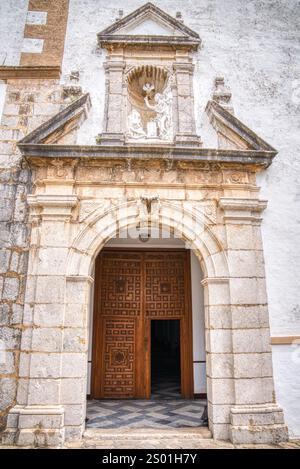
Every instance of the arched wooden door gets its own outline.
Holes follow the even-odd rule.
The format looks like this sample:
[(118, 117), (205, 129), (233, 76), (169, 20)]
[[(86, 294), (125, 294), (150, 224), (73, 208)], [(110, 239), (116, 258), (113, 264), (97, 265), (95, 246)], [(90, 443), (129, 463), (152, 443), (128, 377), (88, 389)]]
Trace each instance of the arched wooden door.
[(94, 307), (92, 386), (92, 398), (150, 398), (151, 390), (151, 319), (180, 319), (181, 365), (181, 395), (186, 398), (193, 398), (192, 329), (190, 273), (190, 252), (184, 249), (136, 250), (108, 248), (101, 251), (96, 261)]

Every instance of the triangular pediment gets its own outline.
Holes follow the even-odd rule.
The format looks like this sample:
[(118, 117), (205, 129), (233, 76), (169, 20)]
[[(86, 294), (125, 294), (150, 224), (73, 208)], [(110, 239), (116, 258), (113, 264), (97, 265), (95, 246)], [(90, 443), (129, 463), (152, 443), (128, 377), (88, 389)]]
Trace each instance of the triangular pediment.
[(174, 36), (178, 35), (181, 36), (185, 36), (183, 32), (167, 24), (162, 22), (157, 16), (150, 13), (143, 18), (140, 18), (139, 21), (134, 21), (130, 24), (125, 25), (125, 26), (113, 34), (145, 35), (156, 36), (166, 35), (167, 36)]
[(31, 144), (64, 144), (69, 143), (68, 139), (72, 134), (76, 133), (78, 129), (87, 117), (88, 111), (91, 105), (90, 97), (88, 93), (80, 97), (44, 123), (35, 129), (19, 142), (19, 145), (26, 144), (26, 145)]
[(139, 43), (171, 44), (186, 45), (192, 48), (197, 48), (201, 42), (198, 34), (186, 26), (180, 21), (171, 16), (151, 3), (148, 3), (113, 24), (98, 34), (98, 39), (101, 46), (114, 43), (134, 44)]
[(272, 152), (277, 152), (274, 148), (261, 138), (257, 134), (244, 124), (228, 110), (215, 101), (208, 101), (206, 108), (206, 112), (209, 118), (210, 122), (217, 134), (218, 138), (218, 143), (219, 149), (228, 150), (250, 150)]

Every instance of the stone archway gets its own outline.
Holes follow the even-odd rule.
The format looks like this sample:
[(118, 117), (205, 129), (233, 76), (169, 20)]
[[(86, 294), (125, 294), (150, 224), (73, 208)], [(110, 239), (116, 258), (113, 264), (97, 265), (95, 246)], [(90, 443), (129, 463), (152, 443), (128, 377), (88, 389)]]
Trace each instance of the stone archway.
[[(238, 304), (242, 304), (244, 280), (235, 274), (236, 264), (212, 230), (213, 225), (207, 216), (199, 209), (155, 197), (142, 197), (117, 205), (102, 204), (75, 226), (75, 234), (70, 222), (69, 214), (75, 202), (68, 196), (60, 196), (61, 203), (40, 195), (38, 203), (46, 208), (40, 224), (33, 231), (27, 286), (27, 312), (34, 308), (30, 327), (24, 329), (21, 356), (21, 373), (26, 374), (26, 379), (19, 379), (19, 403), (11, 410), (6, 434), (15, 439), (19, 445), (36, 444), (41, 446), (62, 444), (64, 440), (81, 438), (84, 428), (86, 395), (88, 318), (93, 261), (105, 243), (122, 229), (137, 226), (154, 226), (172, 229), (191, 245), (200, 262), (204, 277), (205, 318), (207, 363), (207, 384), (209, 427), (214, 437), (220, 439), (231, 439), (237, 442), (258, 441), (262, 434), (266, 441), (283, 438), (286, 427), (283, 423), (281, 409), (274, 403), (273, 380), (257, 374), (257, 367), (261, 369), (260, 355), (263, 351), (268, 338), (265, 326), (249, 328), (248, 321), (252, 324), (253, 319), (244, 316)], [(58, 229), (64, 231), (67, 246), (53, 248), (47, 245), (47, 239), (61, 243), (61, 237), (52, 238)], [(63, 274), (51, 278), (44, 274), (44, 268), (56, 271), (59, 264)], [(222, 206), (232, 214), (235, 207), (225, 198)], [(249, 203), (242, 200), (237, 209), (249, 210)], [(249, 386), (249, 379), (255, 380), (255, 386), (246, 391), (245, 386)], [(264, 367), (271, 358), (270, 354), (264, 354)], [(41, 240), (38, 258), (36, 243)], [(245, 306), (249, 317), (251, 310)], [(48, 260), (43, 267), (44, 256)], [(259, 317), (256, 310), (254, 317)]]

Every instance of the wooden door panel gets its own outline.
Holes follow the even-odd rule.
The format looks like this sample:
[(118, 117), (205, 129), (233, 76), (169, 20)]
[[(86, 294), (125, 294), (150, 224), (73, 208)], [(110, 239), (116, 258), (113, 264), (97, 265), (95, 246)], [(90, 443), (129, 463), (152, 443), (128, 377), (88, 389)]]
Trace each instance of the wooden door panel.
[(135, 394), (135, 343), (136, 339), (135, 328), (135, 319), (128, 318), (124, 319), (108, 318), (104, 318), (102, 323), (104, 335), (103, 340), (104, 353), (103, 354), (103, 383), (102, 396), (105, 398), (132, 398)]
[(142, 251), (116, 250), (107, 249), (102, 251), (96, 262), (96, 278), (94, 300), (94, 328), (92, 391), (93, 398), (149, 398), (151, 393), (151, 319), (181, 319), (181, 361), (182, 389), (184, 397), (190, 397), (192, 378), (188, 375), (192, 374), (192, 366), (190, 298), (188, 252), (181, 250)]
[(153, 253), (149, 252), (145, 254), (145, 313), (148, 318), (158, 319), (179, 318), (184, 316), (185, 312), (185, 261), (186, 255), (182, 252), (161, 252)]
[(100, 300), (100, 312), (101, 316), (115, 316), (134, 317), (140, 315), (142, 306), (142, 292), (141, 288), (142, 258), (140, 254), (136, 253), (123, 253), (103, 252), (101, 259), (101, 268), (100, 273), (101, 277)]

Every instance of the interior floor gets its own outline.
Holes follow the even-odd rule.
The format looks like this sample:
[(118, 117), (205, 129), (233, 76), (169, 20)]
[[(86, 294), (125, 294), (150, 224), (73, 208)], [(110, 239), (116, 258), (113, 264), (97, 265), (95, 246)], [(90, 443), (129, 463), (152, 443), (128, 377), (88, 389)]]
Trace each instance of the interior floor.
[(172, 399), (181, 398), (181, 386), (180, 363), (180, 320), (151, 320), (151, 399)]

